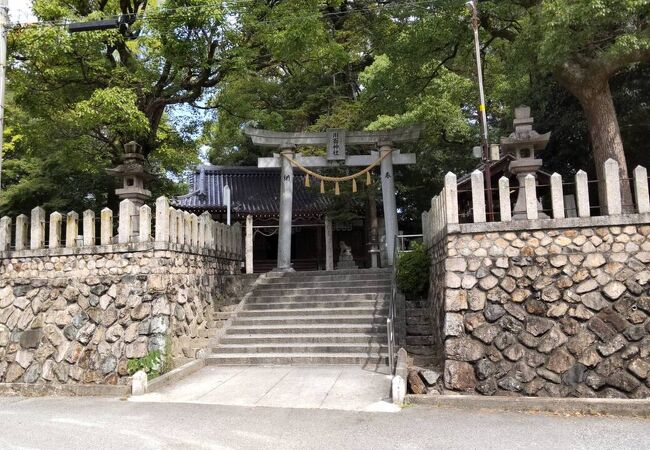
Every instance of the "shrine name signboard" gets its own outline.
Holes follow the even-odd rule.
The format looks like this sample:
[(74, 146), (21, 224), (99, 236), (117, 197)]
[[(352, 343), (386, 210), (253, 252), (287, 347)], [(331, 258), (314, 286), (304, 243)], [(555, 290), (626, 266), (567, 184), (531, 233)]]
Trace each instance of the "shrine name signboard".
[(346, 159), (346, 129), (327, 129), (327, 160), (331, 161), (342, 160)]

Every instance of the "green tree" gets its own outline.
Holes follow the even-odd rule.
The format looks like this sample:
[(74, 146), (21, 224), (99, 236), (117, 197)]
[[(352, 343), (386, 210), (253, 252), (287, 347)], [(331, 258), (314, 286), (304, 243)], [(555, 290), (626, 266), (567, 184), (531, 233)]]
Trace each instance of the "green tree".
[[(650, 60), (650, 30), (648, 22), (650, 3), (642, 0), (577, 0), (568, 2), (563, 0), (509, 0), (505, 1), (481, 1), (482, 24), (494, 39), (503, 39), (509, 42), (504, 56), (510, 61), (536, 76), (551, 75), (566, 89), (577, 98), (584, 112), (595, 164), (598, 175), (602, 179), (602, 165), (609, 157), (619, 161), (621, 178), (628, 178), (628, 170), (619, 123), (611, 90), (610, 79), (642, 62)], [(623, 201), (627, 204), (633, 204), (629, 182), (624, 182), (623, 187)]]
[[(152, 188), (155, 193), (176, 191), (167, 175), (181, 175), (189, 163), (197, 160), (197, 144), (191, 138), (200, 123), (194, 122), (178, 125), (167, 114), (170, 108), (187, 106), (201, 100), (205, 92), (216, 87), (236, 57), (228, 52), (233, 46), (224, 15), (224, 7), (216, 2), (168, 0), (161, 6), (149, 9), (145, 20), (142, 15), (147, 5), (147, 0), (108, 0), (96, 1), (34, 0), (34, 14), (48, 23), (14, 29), (9, 35), (11, 66), (9, 78), (13, 106), (8, 113), (8, 140), (17, 142), (9, 152), (0, 207), (4, 212), (22, 212), (40, 203), (61, 207), (99, 206), (110, 200), (112, 183), (103, 170), (118, 163), (125, 143), (134, 140), (141, 144), (145, 154), (160, 177)], [(89, 21), (116, 14), (132, 14), (137, 17), (126, 34), (122, 29), (69, 34), (62, 21)]]

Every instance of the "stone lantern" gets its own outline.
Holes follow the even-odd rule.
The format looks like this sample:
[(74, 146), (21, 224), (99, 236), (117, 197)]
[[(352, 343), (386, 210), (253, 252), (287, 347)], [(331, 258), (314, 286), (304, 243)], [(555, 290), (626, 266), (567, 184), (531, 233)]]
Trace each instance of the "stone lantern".
[(117, 189), (115, 193), (121, 200), (128, 199), (138, 208), (143, 205), (146, 200), (151, 197), (151, 192), (144, 187), (146, 181), (150, 181), (153, 177), (145, 161), (140, 145), (133, 141), (124, 145), (125, 151), (123, 158), (123, 163), (112, 169), (106, 169), (110, 175), (122, 178), (122, 187)]
[[(509, 171), (518, 177), (519, 189), (518, 196), (513, 211), (513, 219), (527, 219), (524, 181), (526, 176), (530, 174), (535, 175), (542, 165), (542, 160), (535, 157), (535, 153), (545, 149), (551, 136), (551, 132), (541, 135), (533, 129), (534, 120), (531, 116), (531, 109), (526, 105), (515, 108), (514, 131), (510, 136), (501, 139), (501, 156), (512, 155), (515, 159), (509, 164)], [(542, 205), (538, 201), (539, 218), (549, 218), (542, 211)]]

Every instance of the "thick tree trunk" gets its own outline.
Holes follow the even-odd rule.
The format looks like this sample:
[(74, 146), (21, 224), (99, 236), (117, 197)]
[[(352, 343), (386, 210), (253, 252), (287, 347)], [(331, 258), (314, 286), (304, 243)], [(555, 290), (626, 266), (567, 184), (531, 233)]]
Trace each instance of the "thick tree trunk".
[(603, 179), (604, 181), (603, 164), (607, 159), (612, 158), (618, 162), (621, 181), (621, 195), (624, 212), (632, 212), (634, 208), (625, 155), (616, 112), (613, 101), (608, 78), (594, 76), (577, 83), (564, 84), (580, 102), (586, 117), (598, 179), (602, 182), (599, 184), (600, 200), (601, 207), (605, 204), (604, 200)]

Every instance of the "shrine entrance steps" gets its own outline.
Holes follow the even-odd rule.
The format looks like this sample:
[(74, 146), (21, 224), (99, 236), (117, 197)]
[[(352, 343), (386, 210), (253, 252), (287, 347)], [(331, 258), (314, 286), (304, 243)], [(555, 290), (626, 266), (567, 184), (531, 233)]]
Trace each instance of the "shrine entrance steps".
[(386, 322), (391, 290), (391, 269), (370, 269), (365, 270), (350, 270), (269, 274), (260, 279), (248, 298), (206, 360), (207, 364), (228, 365), (322, 365), (349, 364), (379, 367), (388, 363)]

